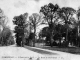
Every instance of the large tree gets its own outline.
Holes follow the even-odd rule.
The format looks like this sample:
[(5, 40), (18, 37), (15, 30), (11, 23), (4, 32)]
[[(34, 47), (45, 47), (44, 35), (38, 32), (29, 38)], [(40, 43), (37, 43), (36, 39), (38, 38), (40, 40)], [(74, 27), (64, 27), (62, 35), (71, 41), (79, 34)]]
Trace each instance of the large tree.
[(17, 45), (21, 46), (21, 43), (23, 47), (24, 43), (24, 30), (26, 26), (26, 19), (28, 15), (27, 13), (23, 13), (25, 14), (21, 14), (20, 16), (15, 16), (14, 19), (13, 23), (16, 24), (15, 30), (16, 36), (15, 34), (16, 38), (16, 41)]
[(57, 4), (53, 5), (52, 3), (47, 4), (49, 5), (45, 5), (41, 7), (40, 12), (44, 15), (43, 19), (44, 17), (44, 20), (46, 20), (49, 26), (51, 34), (50, 35), (50, 43), (52, 48), (52, 44), (53, 42), (52, 43), (53, 39), (53, 33), (55, 30), (55, 22), (58, 21), (59, 17), (58, 14), (57, 14), (60, 9), (58, 5)]
[(66, 41), (68, 41), (68, 32), (70, 27), (69, 27), (72, 23), (71, 19), (72, 20), (74, 19), (72, 18), (76, 11), (76, 10), (70, 7), (62, 7), (59, 13), (58, 13), (60, 17), (64, 22), (65, 28), (66, 26)]
[(41, 17), (39, 14), (35, 13), (34, 13), (30, 16), (29, 17), (30, 25), (33, 27), (34, 33), (33, 46), (35, 46), (35, 42), (36, 30), (37, 26), (41, 25), (40, 24), (41, 19), (40, 21)]

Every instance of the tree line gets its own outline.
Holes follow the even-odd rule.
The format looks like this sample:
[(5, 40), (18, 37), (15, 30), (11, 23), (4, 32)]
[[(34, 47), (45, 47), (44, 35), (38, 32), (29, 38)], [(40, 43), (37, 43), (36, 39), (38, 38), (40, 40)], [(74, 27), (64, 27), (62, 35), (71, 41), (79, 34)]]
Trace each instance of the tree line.
[[(50, 3), (48, 4), (47, 4), (41, 7), (39, 13), (34, 13), (30, 16), (28, 16), (28, 13), (25, 13), (18, 16), (16, 16), (12, 19), (14, 19), (13, 22), (15, 25), (16, 23), (15, 29), (16, 37), (16, 41), (17, 45), (21, 46), (21, 45), (23, 46), (25, 44), (29, 45), (30, 42), (32, 45), (33, 46), (35, 46), (35, 42), (37, 41), (36, 28), (40, 25), (47, 24), (48, 26), (49, 27), (44, 27), (40, 32), (38, 35), (39, 38), (38, 39), (45, 37), (46, 44), (50, 44), (51, 48), (54, 44), (54, 42), (59, 41), (58, 46), (62, 46), (68, 47), (69, 44), (79, 47), (80, 47), (80, 32), (79, 34), (80, 30), (80, 9), (76, 10), (71, 7), (62, 7), (62, 8), (57, 4), (53, 5), (55, 4)], [(63, 46), (62, 44), (62, 39), (63, 41)], [(64, 41), (63, 39), (64, 37)]]
[(8, 17), (4, 14), (3, 10), (0, 8), (0, 46), (5, 46), (14, 44), (14, 38), (12, 34), (12, 32), (8, 25), (7, 26), (8, 21)]

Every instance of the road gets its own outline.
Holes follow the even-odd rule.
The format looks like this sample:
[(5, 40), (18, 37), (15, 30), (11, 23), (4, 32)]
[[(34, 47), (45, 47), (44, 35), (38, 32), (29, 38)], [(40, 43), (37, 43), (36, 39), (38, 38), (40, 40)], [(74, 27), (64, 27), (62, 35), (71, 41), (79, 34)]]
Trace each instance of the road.
[(58, 51), (53, 51), (39, 48), (31, 47), (27, 46), (23, 47), (18, 47), (14, 45), (10, 46), (5, 47), (7, 46), (1, 47), (0, 48), (0, 60), (80, 60), (80, 55), (76, 55), (68, 53), (66, 53)]

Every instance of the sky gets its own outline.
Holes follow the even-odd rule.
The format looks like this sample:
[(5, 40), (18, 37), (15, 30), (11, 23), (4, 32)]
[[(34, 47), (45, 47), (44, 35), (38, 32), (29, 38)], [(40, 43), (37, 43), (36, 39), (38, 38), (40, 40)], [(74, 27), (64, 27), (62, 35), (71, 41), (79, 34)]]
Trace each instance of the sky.
[(75, 9), (79, 9), (78, 8), (80, 5), (80, 0), (0, 0), (0, 7), (4, 12), (7, 17), (8, 17), (9, 21), (8, 25), (9, 25), (11, 29), (13, 29), (13, 25), (12, 21), (14, 16), (17, 16), (21, 14), (26, 13), (26, 12), (30, 15), (33, 13), (39, 13), (40, 7), (51, 2), (51, 3), (56, 4), (56, 3), (61, 7), (65, 7), (63, 6), (67, 7), (71, 7)]

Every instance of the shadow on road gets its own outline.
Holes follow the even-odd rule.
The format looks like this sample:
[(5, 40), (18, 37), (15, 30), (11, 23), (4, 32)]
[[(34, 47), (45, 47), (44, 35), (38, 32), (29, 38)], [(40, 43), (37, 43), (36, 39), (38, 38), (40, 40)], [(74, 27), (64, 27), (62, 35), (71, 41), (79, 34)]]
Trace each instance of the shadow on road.
[(59, 54), (46, 51), (38, 49), (37, 49), (30, 47), (26, 46), (23, 48), (25, 48), (32, 51), (42, 54), (53, 55), (59, 55)]

